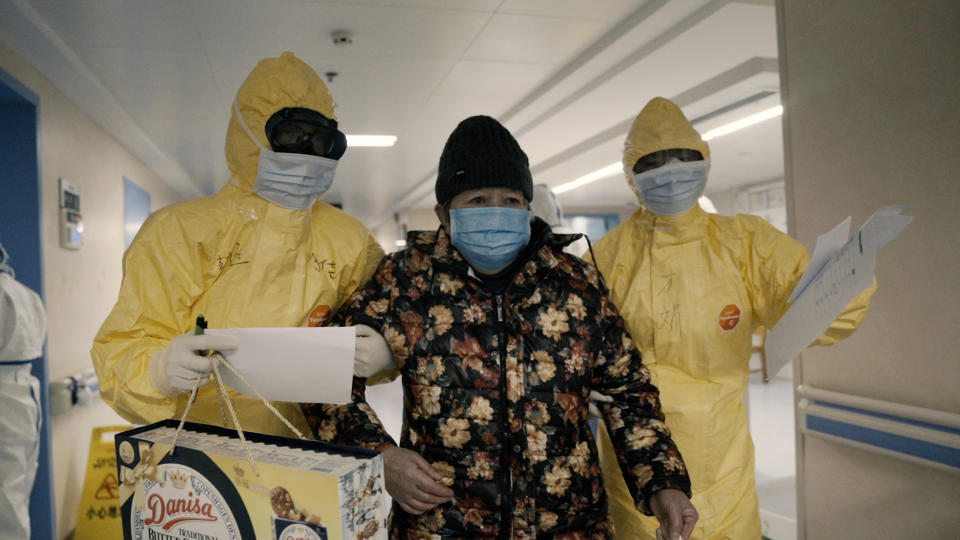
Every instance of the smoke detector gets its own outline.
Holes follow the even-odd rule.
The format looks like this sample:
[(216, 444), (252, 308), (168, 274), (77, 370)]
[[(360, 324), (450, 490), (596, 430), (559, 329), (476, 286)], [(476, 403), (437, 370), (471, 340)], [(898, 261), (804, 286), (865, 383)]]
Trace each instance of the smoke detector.
[(339, 31), (334, 31), (331, 35), (334, 45), (339, 47), (352, 45), (354, 37), (353, 32), (346, 30), (341, 30)]

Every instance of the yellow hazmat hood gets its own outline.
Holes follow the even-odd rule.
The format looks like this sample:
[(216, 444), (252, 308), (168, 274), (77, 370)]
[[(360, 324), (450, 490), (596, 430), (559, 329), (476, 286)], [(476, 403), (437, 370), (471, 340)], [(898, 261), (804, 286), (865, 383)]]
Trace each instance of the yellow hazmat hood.
[(251, 190), (255, 184), (260, 149), (239, 123), (238, 110), (247, 126), (265, 148), (270, 148), (265, 131), (265, 123), (275, 112), (288, 107), (306, 108), (316, 111), (335, 121), (333, 100), (328, 89), (318, 74), (308, 65), (290, 52), (284, 52), (280, 57), (264, 59), (257, 64), (240, 87), (237, 93), (235, 106), (231, 106), (231, 118), (227, 129), (225, 150), (228, 166), (233, 176), (241, 186)]
[(700, 151), (706, 161), (710, 156), (709, 145), (702, 138), (677, 105), (665, 98), (657, 97), (649, 101), (635, 119), (624, 143), (623, 170), (629, 186), (635, 191), (632, 180), (632, 169), (638, 159), (653, 152), (671, 149), (691, 149)]

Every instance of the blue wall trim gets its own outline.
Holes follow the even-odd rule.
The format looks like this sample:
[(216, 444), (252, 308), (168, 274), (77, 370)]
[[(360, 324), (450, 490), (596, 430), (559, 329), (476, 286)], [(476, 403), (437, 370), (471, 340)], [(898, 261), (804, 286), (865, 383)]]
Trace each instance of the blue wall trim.
[(960, 435), (960, 429), (957, 429), (935, 424), (900, 417), (866, 410), (827, 402), (813, 400), (811, 404), (855, 413), (896, 422), (957, 435)]
[(953, 467), (960, 468), (960, 449), (950, 447), (908, 437), (889, 433), (818, 416), (807, 414), (806, 419), (807, 429), (824, 433), (904, 454)]

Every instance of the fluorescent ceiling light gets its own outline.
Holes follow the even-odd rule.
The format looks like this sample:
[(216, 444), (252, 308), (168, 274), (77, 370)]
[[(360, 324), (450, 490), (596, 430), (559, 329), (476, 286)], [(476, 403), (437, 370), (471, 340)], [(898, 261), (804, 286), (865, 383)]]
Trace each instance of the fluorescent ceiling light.
[(391, 135), (353, 135), (347, 134), (346, 136), (348, 147), (393, 147), (398, 137)]
[(783, 107), (779, 105), (730, 123), (711, 130), (705, 133), (702, 137), (705, 141), (734, 132), (769, 119), (782, 115)]
[(556, 187), (551, 190), (556, 194), (560, 194), (567, 191), (578, 188), (598, 180), (612, 176), (622, 171), (622, 166), (621, 162), (616, 162), (590, 173), (589, 173), (574, 180)]

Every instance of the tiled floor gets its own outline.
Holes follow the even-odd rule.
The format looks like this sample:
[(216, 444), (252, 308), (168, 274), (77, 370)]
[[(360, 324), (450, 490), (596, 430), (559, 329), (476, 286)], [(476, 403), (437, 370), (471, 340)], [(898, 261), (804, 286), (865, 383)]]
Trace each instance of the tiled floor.
[(793, 397), (793, 382), (790, 376), (791, 368), (787, 365), (779, 376), (773, 378), (767, 383), (763, 383), (759, 373), (752, 374), (748, 392), (748, 402), (751, 431), (755, 445), (756, 479), (764, 536), (773, 540), (796, 540), (796, 472)]

